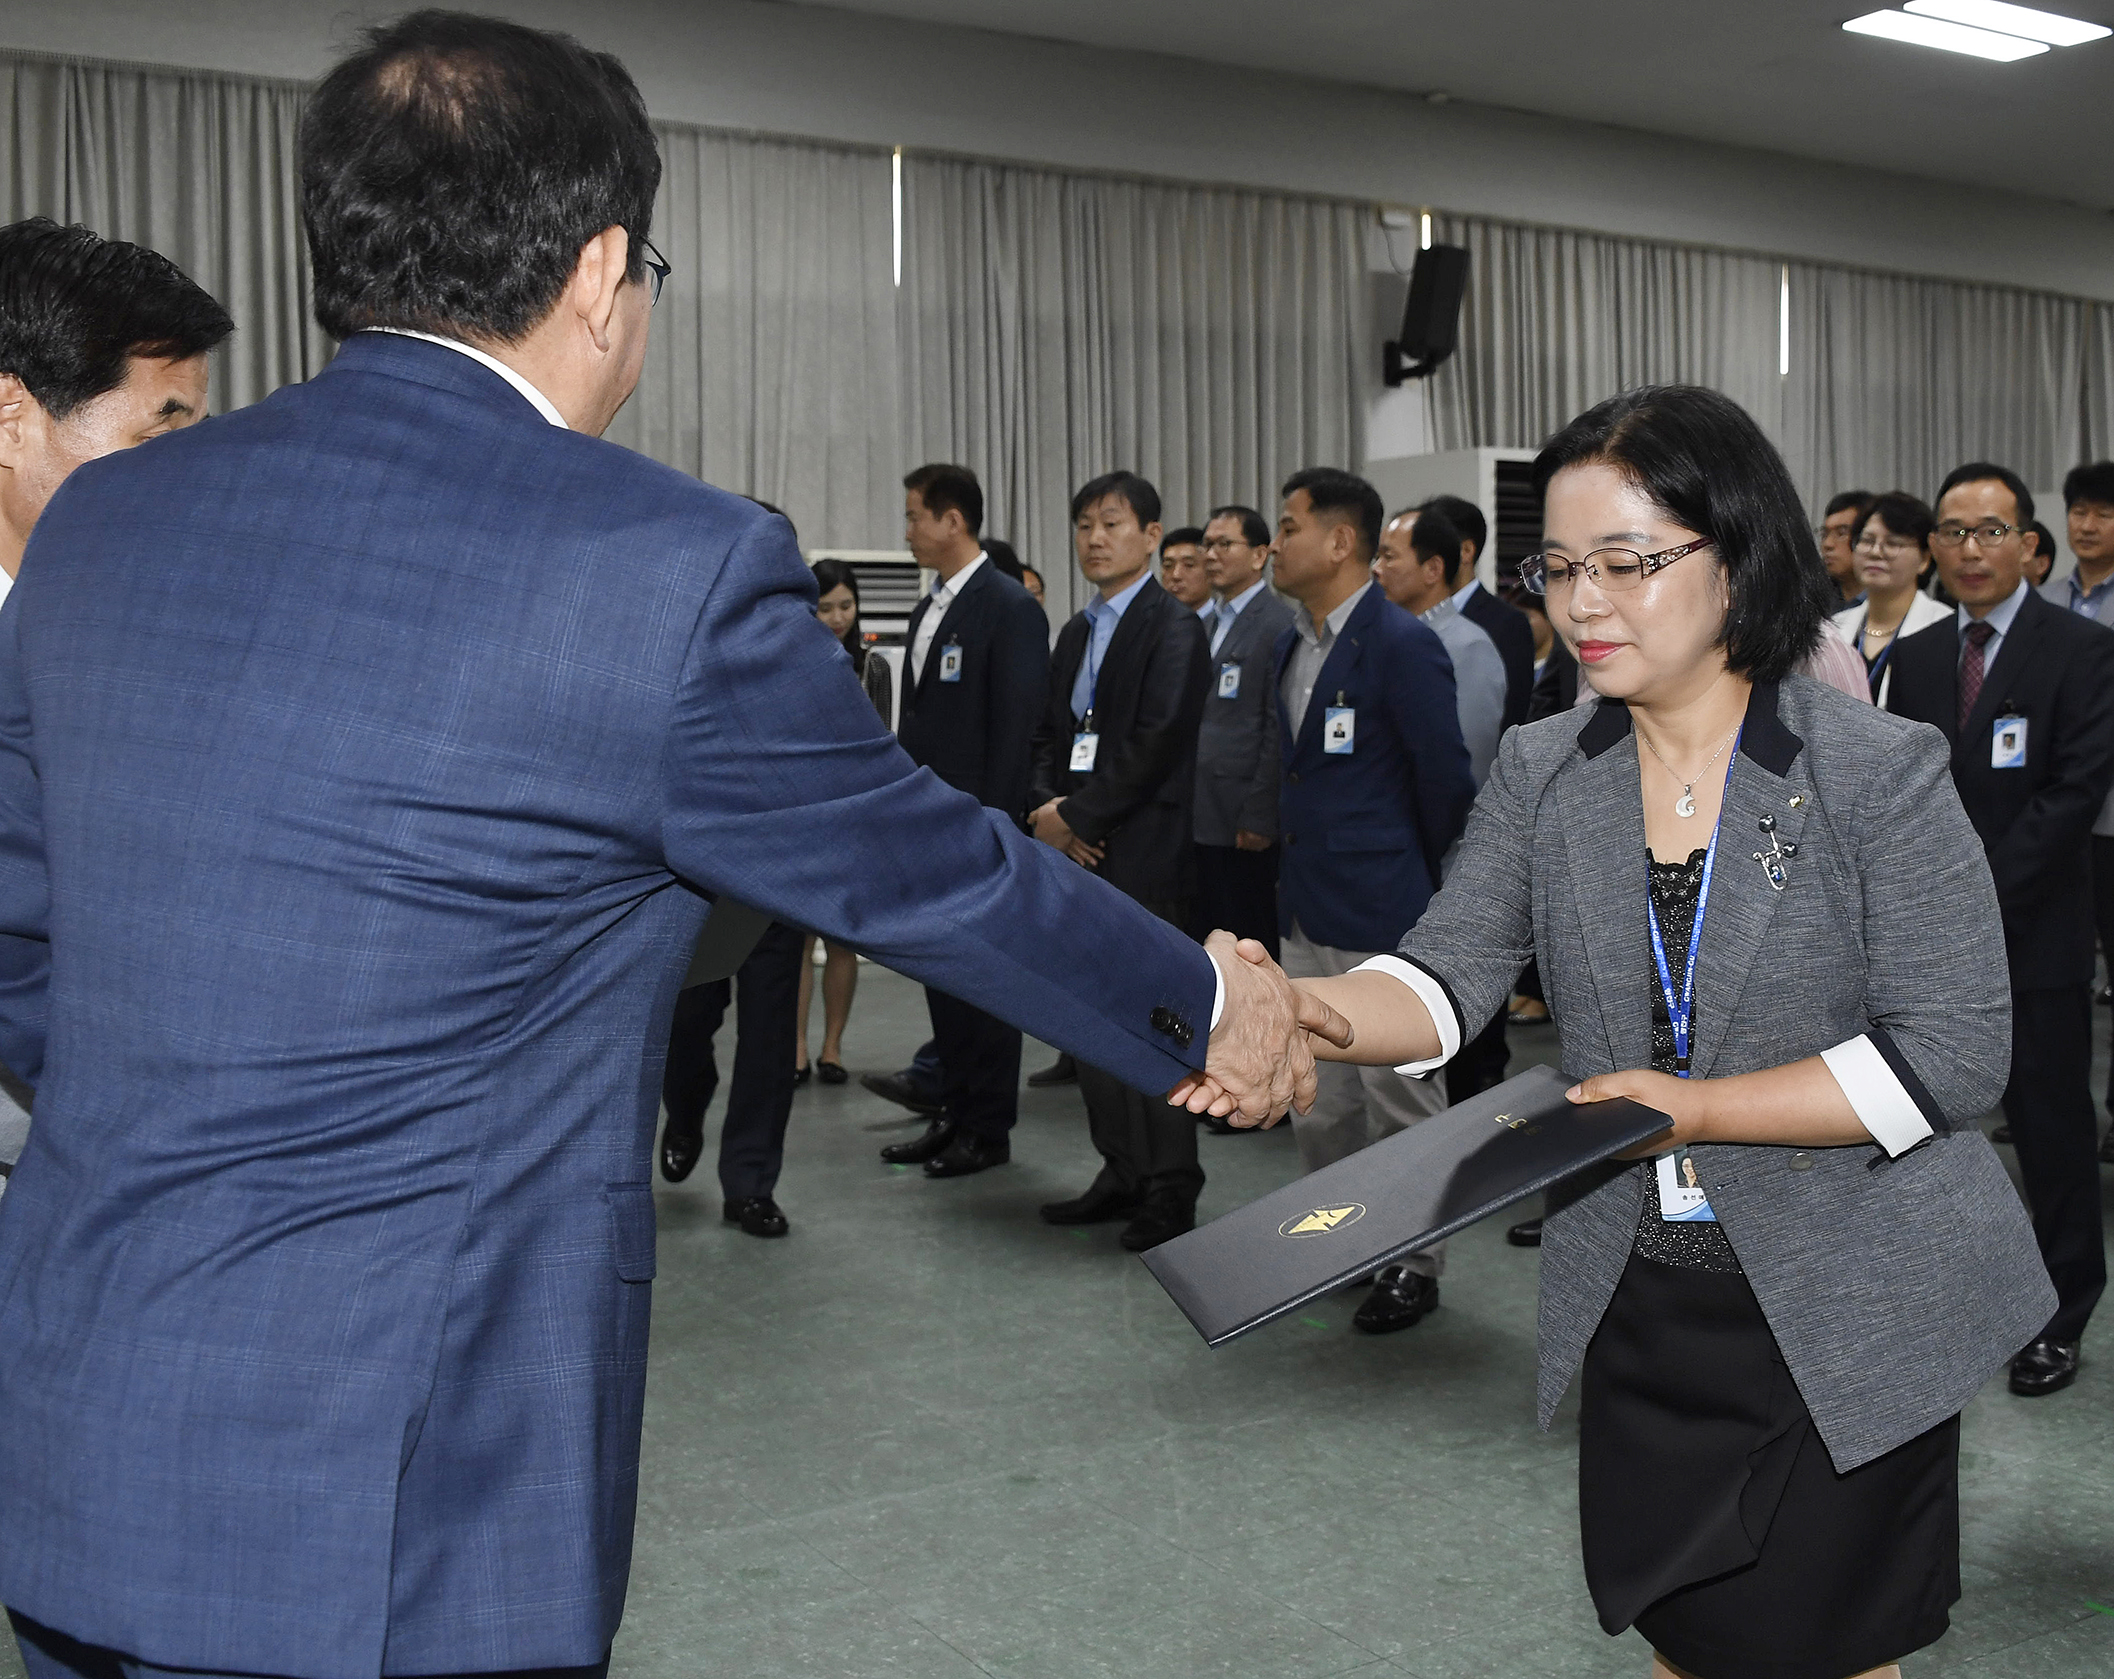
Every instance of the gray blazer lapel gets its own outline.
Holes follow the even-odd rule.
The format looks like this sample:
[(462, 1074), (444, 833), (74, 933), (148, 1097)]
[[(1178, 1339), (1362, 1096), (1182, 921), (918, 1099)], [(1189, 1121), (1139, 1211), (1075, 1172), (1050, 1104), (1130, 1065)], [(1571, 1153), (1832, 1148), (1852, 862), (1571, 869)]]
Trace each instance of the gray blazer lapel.
[[(1779, 891), (1755, 854), (1771, 855), (1780, 844), (1787, 854), (1799, 843), (1812, 800), (1802, 778), (1786, 779), (1767, 771), (1743, 750), (1732, 766), (1722, 810), (1717, 851), (1698, 960), (1695, 1036), (1690, 1059), (1694, 1077), (1707, 1077), (1724, 1042), (1757, 957), (1766, 940), (1779, 903), (1786, 893), (1818, 889), (1794, 855), (1777, 863), (1787, 878)], [(1797, 808), (1788, 803), (1794, 794), (1802, 796)], [(1774, 821), (1771, 830), (1761, 827), (1764, 818)]]
[(1564, 849), (1564, 876), (1598, 997), (1612, 1070), (1646, 1067), (1650, 1061), (1650, 949), (1645, 912), (1647, 881), (1639, 767), (1625, 709), (1616, 706), (1581, 733), (1580, 747), (1593, 753), (1555, 778), (1551, 788)]

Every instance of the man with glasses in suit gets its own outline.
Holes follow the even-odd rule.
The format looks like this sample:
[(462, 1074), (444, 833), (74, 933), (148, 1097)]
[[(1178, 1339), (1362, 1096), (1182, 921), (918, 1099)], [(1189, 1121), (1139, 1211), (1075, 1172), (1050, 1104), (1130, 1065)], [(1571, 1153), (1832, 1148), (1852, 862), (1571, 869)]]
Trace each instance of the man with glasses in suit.
[[(2025, 581), (2034, 503), (2022, 479), (2002, 466), (1979, 461), (1954, 470), (1941, 487), (1931, 545), (1943, 584), (1958, 603), (1955, 614), (1898, 641), (1886, 708), (1940, 727), (1953, 744), (1952, 775), (1967, 813), (1985, 846), (2000, 905), (2012, 995), (2012, 1062), (2003, 1102), (2040, 1248), (2059, 1297), (2055, 1316), (2011, 1364), (2010, 1387), (2022, 1397), (2054, 1393), (2076, 1379), (2082, 1335), (2106, 1281), (2096, 1126), (2090, 1083), (2093, 946), (2090, 859), (2091, 830), (2114, 785), (2114, 632), (2038, 596)], [(1961, 961), (1982, 960), (1990, 953), (1962, 951)]]

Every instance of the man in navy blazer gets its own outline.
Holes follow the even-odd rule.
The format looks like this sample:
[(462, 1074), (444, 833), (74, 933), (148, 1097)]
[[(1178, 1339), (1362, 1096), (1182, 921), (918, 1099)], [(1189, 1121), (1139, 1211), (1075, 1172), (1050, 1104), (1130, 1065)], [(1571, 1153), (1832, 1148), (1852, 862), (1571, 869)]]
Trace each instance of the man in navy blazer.
[(1289, 991), (1267, 966), (1199, 947), (902, 755), (814, 610), (815, 590), (784, 519), (598, 439), (637, 381), (660, 263), (646, 240), (659, 163), (638, 91), (615, 60), (504, 21), (426, 12), (381, 29), (315, 89), (303, 123), (303, 196), (319, 319), (345, 346), (323, 374), (252, 407), (80, 468), (47, 508), (0, 620), (0, 1058), (37, 1087), (37, 1120), (0, 1210), (0, 1587), (33, 1679), (164, 1669), (322, 1679), (605, 1668), (628, 1576), (655, 1240), (650, 1154), (670, 1011), (713, 892), (851, 943), (1157, 1091), (1205, 1065), (1262, 1116), (1310, 1077)]
[[(1437, 890), (1441, 862), (1460, 835), (1474, 796), (1470, 760), (1459, 725), (1453, 666), (1437, 634), (1417, 617), (1396, 609), (1373, 580), (1370, 568), (1382, 533), (1383, 505), (1372, 485), (1346, 472), (1315, 467), (1286, 483), (1276, 551), (1277, 586), (1298, 602), (1294, 625), (1277, 640), (1277, 668), (1284, 769), (1279, 897), (1284, 965), (1294, 978), (1341, 974), (1399, 943)], [(1317, 1103), (1293, 1122), (1303, 1161), (1311, 1172), (1444, 1108), (1440, 1082), (1332, 1061), (1323, 1067)], [(1436, 1248), (1383, 1271), (1353, 1320), (1369, 1333), (1407, 1328), (1435, 1306), (1442, 1254)]]
[[(905, 477), (906, 538), (917, 560), (937, 573), (935, 588), (914, 607), (909, 623), (898, 739), (912, 760), (1017, 824), (1026, 812), (1031, 742), (1044, 704), (1048, 678), (1047, 618), (1027, 590), (999, 571), (979, 542), (985, 502), (975, 474), (963, 467), (933, 462)], [(943, 1107), (921, 1136), (882, 1148), (883, 1159), (896, 1164), (920, 1164), (932, 1179), (970, 1175), (1007, 1161), (1017, 1116), (1021, 1036), (1019, 1029), (941, 988), (927, 987), (928, 1012), (942, 1072)]]

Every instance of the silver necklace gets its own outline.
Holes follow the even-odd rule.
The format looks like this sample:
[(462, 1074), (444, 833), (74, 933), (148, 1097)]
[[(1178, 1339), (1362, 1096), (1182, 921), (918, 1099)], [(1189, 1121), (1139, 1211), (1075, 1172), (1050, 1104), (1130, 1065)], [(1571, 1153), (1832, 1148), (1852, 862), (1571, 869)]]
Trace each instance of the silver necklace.
[[(1696, 813), (1696, 806), (1692, 794), (1693, 785), (1705, 775), (1738, 733), (1737, 726), (1712, 754), (1710, 758), (1695, 776), (1684, 781), (1681, 795), (1675, 803), (1675, 811), (1681, 818), (1692, 818)], [(1655, 748), (1640, 728), (1637, 736), (1675, 781), (1684, 780)]]

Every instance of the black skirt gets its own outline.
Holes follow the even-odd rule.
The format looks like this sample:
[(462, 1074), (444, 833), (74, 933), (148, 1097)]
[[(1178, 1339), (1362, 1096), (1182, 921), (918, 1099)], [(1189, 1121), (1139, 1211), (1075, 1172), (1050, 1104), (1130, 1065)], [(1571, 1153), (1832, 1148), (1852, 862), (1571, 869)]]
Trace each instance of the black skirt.
[(1836, 1473), (1744, 1275), (1669, 1265), (1634, 1254), (1584, 1360), (1581, 1381), (1581, 1519), (1586, 1577), (1603, 1627), (1612, 1635), (1633, 1624), (1665, 1658), (1700, 1679), (1841, 1679), (1895, 1661), (1939, 1638), (1958, 1595), (1958, 1417), (1845, 1474)]

